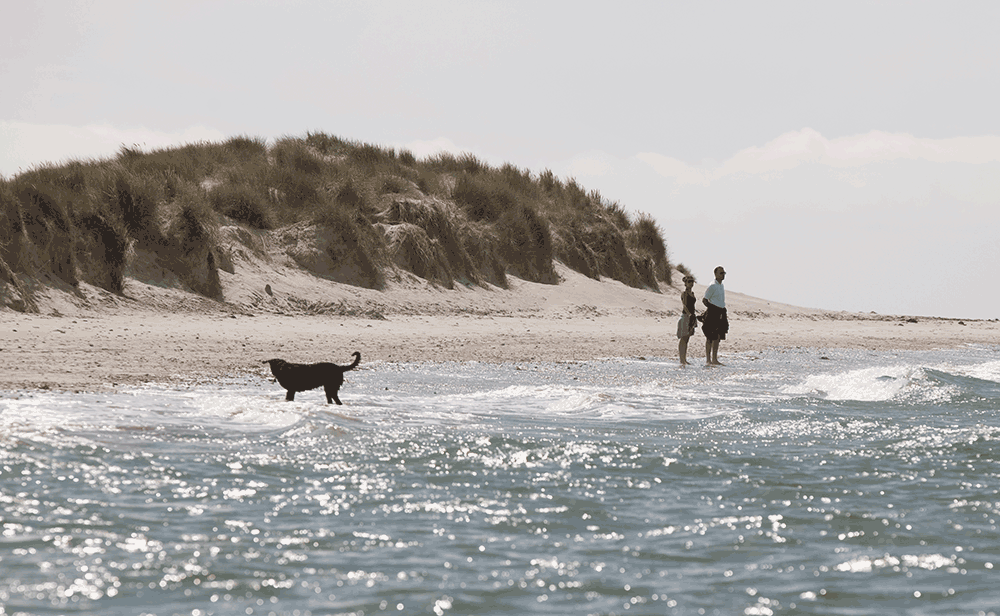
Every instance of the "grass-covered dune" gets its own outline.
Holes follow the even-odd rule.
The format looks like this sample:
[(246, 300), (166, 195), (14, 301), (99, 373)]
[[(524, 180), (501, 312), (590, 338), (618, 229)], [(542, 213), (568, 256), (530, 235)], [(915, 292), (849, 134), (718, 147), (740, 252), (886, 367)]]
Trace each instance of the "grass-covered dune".
[(239, 136), (220, 143), (203, 143), (146, 152), (125, 146), (115, 158), (42, 166), (0, 181), (0, 306), (28, 312), (37, 311), (36, 291), (44, 287), (76, 288), (83, 282), (121, 295), (128, 276), (147, 262), (171, 274), (178, 288), (225, 302), (219, 269), (234, 273), (234, 245), (253, 251), (262, 237), (278, 243), (293, 230), (297, 239), (287, 252), (299, 266), (317, 276), (370, 289), (383, 289), (389, 272), (403, 270), (448, 289), (457, 284), (508, 287), (508, 276), (557, 285), (556, 260), (594, 279), (613, 278), (633, 287), (659, 290), (661, 283), (671, 284), (672, 268), (660, 229), (649, 215), (631, 216), (622, 206), (546, 170), (537, 175), (509, 164), (496, 169), (469, 155), (442, 154), (421, 160), (408, 151), (352, 142), (321, 133), (308, 133), (305, 138), (283, 138), (270, 145), (263, 139)]

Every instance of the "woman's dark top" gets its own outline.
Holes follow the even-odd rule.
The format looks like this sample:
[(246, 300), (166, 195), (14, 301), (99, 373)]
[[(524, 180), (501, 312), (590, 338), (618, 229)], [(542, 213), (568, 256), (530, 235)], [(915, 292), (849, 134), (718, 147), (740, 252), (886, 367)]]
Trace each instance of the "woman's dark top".
[(689, 336), (694, 334), (697, 324), (695, 308), (696, 304), (694, 293), (689, 293), (683, 292), (681, 297), (684, 308), (684, 313), (690, 316), (687, 323), (687, 335)]
[(694, 316), (696, 312), (695, 311), (696, 301), (695, 297), (693, 293), (686, 294), (682, 294), (682, 300), (686, 313)]

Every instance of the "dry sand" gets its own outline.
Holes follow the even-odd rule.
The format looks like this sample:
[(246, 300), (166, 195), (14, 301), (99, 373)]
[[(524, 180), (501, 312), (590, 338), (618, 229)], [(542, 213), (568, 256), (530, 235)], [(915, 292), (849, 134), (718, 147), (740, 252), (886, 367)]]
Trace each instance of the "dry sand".
[[(404, 272), (394, 272), (386, 289), (377, 291), (331, 282), (311, 275), (288, 263), (272, 263), (266, 268), (250, 261), (240, 264), (236, 274), (223, 274), (225, 304), (186, 294), (163, 278), (151, 283), (129, 278), (124, 298), (84, 284), (75, 292), (49, 290), (41, 294), (41, 315), (0, 310), (0, 347), (4, 356), (0, 390), (35, 388), (98, 390), (145, 382), (176, 383), (268, 372), (261, 360), (278, 357), (297, 362), (330, 361), (349, 363), (351, 351), (360, 351), (363, 362), (472, 361), (500, 362), (567, 361), (611, 357), (677, 358), (676, 322), (680, 313), (679, 289), (667, 288), (661, 293), (631, 288), (616, 281), (595, 281), (558, 265), (559, 285), (535, 284), (511, 278), (511, 289), (464, 287), (446, 291)], [(815, 310), (774, 303), (727, 291), (731, 329), (719, 355), (773, 348), (810, 347), (818, 353), (835, 348), (889, 350), (942, 348), (1000, 342), (1000, 322), (904, 317)], [(704, 338), (699, 331), (690, 343), (689, 359), (697, 366), (704, 358)], [(700, 298), (705, 286), (696, 285)]]

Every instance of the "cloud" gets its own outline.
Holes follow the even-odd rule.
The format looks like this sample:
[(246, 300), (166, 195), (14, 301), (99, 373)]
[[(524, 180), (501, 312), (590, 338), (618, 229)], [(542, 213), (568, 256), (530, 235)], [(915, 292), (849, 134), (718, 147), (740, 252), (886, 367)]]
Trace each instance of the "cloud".
[[(828, 139), (810, 127), (784, 134), (763, 145), (745, 148), (723, 163), (707, 167), (691, 165), (678, 159), (654, 152), (643, 152), (635, 155), (636, 159), (646, 164), (659, 175), (672, 180), (679, 185), (706, 185), (735, 176), (757, 176), (766, 180), (804, 165), (816, 164), (835, 169), (855, 169), (875, 164), (897, 161), (920, 161), (943, 164), (948, 163), (978, 164), (1000, 162), (1000, 136), (961, 137), (942, 139), (919, 138), (908, 134), (878, 131), (832, 139)], [(847, 173), (844, 178), (856, 177)]]
[(113, 156), (123, 145), (148, 150), (204, 141), (220, 141), (226, 137), (221, 131), (201, 126), (196, 126), (173, 132), (159, 131), (143, 128), (122, 128), (104, 124), (91, 124), (83, 126), (59, 125), (47, 125), (0, 121), (0, 140), (5, 146), (0, 153), (0, 174), (9, 176), (37, 165), (48, 163), (60, 163), (70, 159), (99, 158)]
[(628, 209), (650, 213), (663, 230), (673, 261), (683, 263), (704, 280), (720, 262), (728, 267), (733, 290), (788, 303), (825, 308), (975, 318), (996, 318), (1000, 292), (993, 288), (969, 296), (984, 265), (998, 262), (995, 231), (1000, 220), (1000, 138), (991, 136), (930, 139), (878, 130), (830, 140), (811, 128), (783, 134), (762, 145), (744, 148), (721, 162), (691, 164), (674, 157), (650, 152), (618, 157), (605, 152), (586, 151), (552, 168), (558, 173), (574, 177), (588, 189), (595, 189)]
[(714, 179), (718, 179), (718, 172), (713, 170), (701, 169), (690, 165), (681, 160), (657, 153), (646, 152), (637, 154), (635, 158), (651, 167), (659, 175), (673, 180), (678, 185), (695, 185), (708, 186)]
[(571, 177), (589, 177), (598, 178), (614, 172), (620, 166), (619, 162), (605, 153), (600, 151), (591, 151), (579, 155), (573, 158), (569, 168)]

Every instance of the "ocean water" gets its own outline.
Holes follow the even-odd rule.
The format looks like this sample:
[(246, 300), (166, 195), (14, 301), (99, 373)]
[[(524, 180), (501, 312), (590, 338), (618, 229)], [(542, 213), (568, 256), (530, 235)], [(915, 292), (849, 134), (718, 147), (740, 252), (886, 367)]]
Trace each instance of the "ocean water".
[(561, 363), (482, 364), (472, 363), (363, 363), (340, 391), (346, 406), (327, 406), (321, 391), (303, 393), (289, 404), (278, 386), (265, 377), (178, 386), (147, 386), (110, 393), (0, 392), (0, 614), (292, 614), (637, 614), (1000, 615), (1000, 346), (941, 351), (894, 353), (806, 349), (722, 355), (727, 367), (679, 369), (672, 359), (643, 358)]

